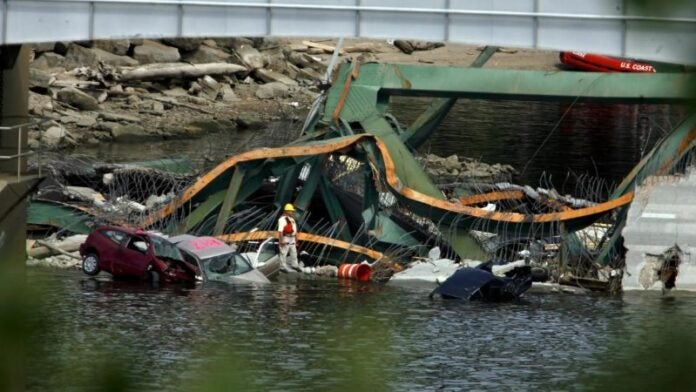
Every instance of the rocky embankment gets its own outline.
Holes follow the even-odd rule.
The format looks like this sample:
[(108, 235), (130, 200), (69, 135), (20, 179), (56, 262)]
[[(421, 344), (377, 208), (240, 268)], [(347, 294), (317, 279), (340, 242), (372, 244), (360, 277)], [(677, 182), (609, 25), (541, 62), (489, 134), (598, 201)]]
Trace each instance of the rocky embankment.
[[(317, 83), (325, 73), (333, 48), (333, 41), (230, 38), (214, 39), (117, 40), (81, 42), (57, 42), (34, 45), (30, 74), (30, 114), (51, 119), (49, 123), (30, 133), (30, 145), (52, 149), (82, 144), (196, 137), (208, 131), (263, 128), (268, 122), (291, 118), (302, 118), (318, 92)], [(370, 60), (392, 63), (433, 63), (443, 65), (468, 66), (476, 57), (482, 48), (460, 45), (410, 42), (362, 41), (349, 40), (341, 53), (343, 58)], [(485, 67), (554, 70), (557, 57), (555, 53), (535, 51), (501, 49)]]
[(329, 57), (328, 50), (301, 45), (287, 46), (272, 40), (235, 38), (229, 39), (119, 40), (72, 43), (59, 42), (35, 45), (30, 71), (30, 114), (51, 119), (41, 132), (35, 131), (30, 134), (31, 147), (37, 147), (41, 136), (41, 145), (50, 149), (79, 144), (109, 142), (127, 142), (148, 139), (194, 137), (203, 132), (220, 129), (261, 128), (264, 123), (286, 116), (300, 116), (316, 95), (316, 84), (325, 72)]

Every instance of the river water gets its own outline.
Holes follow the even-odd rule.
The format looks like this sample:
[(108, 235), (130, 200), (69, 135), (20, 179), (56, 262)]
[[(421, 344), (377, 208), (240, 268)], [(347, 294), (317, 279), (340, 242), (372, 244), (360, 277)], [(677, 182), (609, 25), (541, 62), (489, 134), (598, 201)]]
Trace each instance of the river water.
[[(362, 390), (368, 391), (479, 390), (695, 390), (696, 347), (692, 331), (696, 317), (695, 296), (687, 293), (665, 298), (658, 293), (628, 293), (620, 297), (529, 292), (521, 302), (506, 304), (475, 303), (429, 299), (427, 287), (407, 287), (339, 281), (286, 278), (269, 285), (218, 285), (154, 288), (140, 283), (114, 282), (105, 274), (93, 280), (79, 272), (28, 268), (28, 285), (40, 288), (45, 327), (36, 333), (28, 365), (30, 390), (92, 390), (115, 385), (130, 390)], [(551, 174), (556, 187), (563, 190), (567, 170), (595, 175), (618, 182), (660, 136), (680, 121), (684, 111), (676, 106), (597, 105), (536, 102), (461, 101), (423, 151), (476, 157), (490, 163), (509, 163), (521, 171), (520, 182), (535, 184), (543, 172)], [(288, 138), (282, 132), (274, 142), (261, 131), (212, 135), (204, 139), (124, 146), (82, 148), (77, 152), (113, 162), (189, 156), (205, 167), (222, 157), (245, 148), (282, 143)], [(395, 112), (405, 125), (428, 104), (421, 100), (402, 99), (396, 101)]]
[(125, 385), (126, 390), (311, 390), (423, 391), (428, 390), (665, 390), (694, 390), (694, 377), (678, 378), (685, 371), (693, 373), (696, 353), (692, 331), (696, 317), (693, 294), (664, 297), (658, 292), (628, 293), (621, 297), (530, 292), (517, 303), (497, 304), (428, 298), (429, 287), (397, 286), (334, 280), (297, 280), (286, 277), (269, 285), (220, 285), (154, 288), (141, 283), (112, 281), (106, 276), (90, 278), (77, 271), (58, 271), (36, 267), (28, 270), (28, 284), (40, 288), (47, 326), (33, 337), (38, 346), (28, 358), (29, 390), (102, 390), (105, 384)]
[[(515, 181), (534, 186), (553, 187), (566, 193), (575, 194), (579, 176), (589, 176), (603, 179), (608, 186), (620, 182), (659, 139), (683, 121), (687, 112), (682, 106), (650, 104), (562, 103), (546, 101), (515, 101), (459, 99), (439, 128), (420, 150), (444, 156), (452, 154), (479, 159), (487, 163), (500, 163), (512, 165), (519, 173)], [(393, 110), (402, 124), (410, 124), (429, 102), (425, 99), (400, 97), (394, 100)]]

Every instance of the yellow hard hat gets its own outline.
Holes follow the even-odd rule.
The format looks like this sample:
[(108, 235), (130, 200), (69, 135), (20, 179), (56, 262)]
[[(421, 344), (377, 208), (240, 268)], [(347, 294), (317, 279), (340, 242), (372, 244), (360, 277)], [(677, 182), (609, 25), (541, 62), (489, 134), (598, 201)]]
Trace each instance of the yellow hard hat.
[(284, 206), (284, 211), (295, 211), (295, 209), (293, 205), (289, 203)]

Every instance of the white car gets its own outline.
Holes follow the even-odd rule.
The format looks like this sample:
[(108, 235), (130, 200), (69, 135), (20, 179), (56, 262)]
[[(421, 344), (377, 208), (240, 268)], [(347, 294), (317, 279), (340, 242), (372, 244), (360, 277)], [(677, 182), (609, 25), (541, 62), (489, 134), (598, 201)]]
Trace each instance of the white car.
[(204, 236), (200, 237), (191, 235), (182, 235), (169, 238), (186, 256), (193, 256), (197, 262), (205, 281), (218, 281), (230, 283), (246, 281), (260, 283), (266, 283), (270, 282), (264, 273), (253, 267), (247, 257), (237, 252), (235, 248), (213, 237)]

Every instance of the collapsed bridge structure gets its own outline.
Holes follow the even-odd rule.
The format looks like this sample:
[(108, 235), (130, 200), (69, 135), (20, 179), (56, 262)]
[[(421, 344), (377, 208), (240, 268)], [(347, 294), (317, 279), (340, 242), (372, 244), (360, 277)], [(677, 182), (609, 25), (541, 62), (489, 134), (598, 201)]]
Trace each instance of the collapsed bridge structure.
[[(696, 144), (696, 114), (692, 114), (654, 147), (605, 201), (586, 201), (546, 194), (535, 208), (514, 211), (488, 210), (482, 207), (490, 202), (523, 201), (530, 196), (522, 189), (506, 184), (492, 184), (486, 192), (451, 200), (434, 184), (413, 154), (437, 128), (459, 97), (529, 100), (590, 100), (608, 102), (689, 102), (696, 78), (689, 74), (612, 74), (492, 70), (476, 68), (486, 60), (485, 54), (470, 68), (459, 68), (368, 63), (346, 63), (339, 68), (331, 86), (316, 102), (298, 139), (287, 146), (254, 150), (232, 156), (179, 190), (168, 203), (121, 222), (175, 234), (186, 232), (220, 236), (232, 241), (259, 240), (274, 235), (275, 218), (282, 205), (291, 201), (300, 213), (304, 241), (338, 248), (340, 252), (330, 257), (323, 247), (319, 253), (337, 262), (346, 261), (348, 251), (353, 259), (382, 257), (383, 252), (399, 255), (423, 254), (430, 246), (438, 244), (460, 258), (485, 259), (497, 250), (485, 246), (473, 232), (491, 233), (506, 239), (531, 239), (558, 236), (570, 237), (606, 216), (612, 216), (614, 225), (594, 255), (601, 263), (608, 263), (620, 255), (621, 227), (636, 184), (651, 175), (669, 173), (683, 164)], [(389, 98), (396, 95), (433, 97), (432, 104), (406, 129), (389, 114)], [(91, 219), (95, 213), (93, 208), (79, 207), (80, 219)], [(30, 223), (45, 224), (40, 216), (30, 214)], [(53, 205), (76, 213), (76, 206)]]

